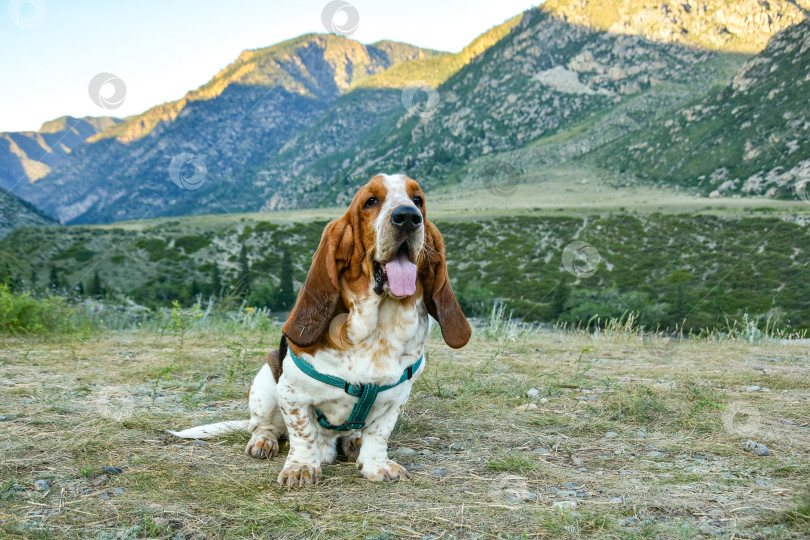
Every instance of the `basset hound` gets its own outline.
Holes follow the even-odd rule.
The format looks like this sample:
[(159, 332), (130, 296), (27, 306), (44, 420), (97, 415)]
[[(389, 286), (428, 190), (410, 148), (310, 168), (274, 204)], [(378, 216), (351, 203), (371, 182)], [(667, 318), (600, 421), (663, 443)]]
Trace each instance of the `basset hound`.
[(317, 483), (322, 465), (335, 462), (338, 443), (363, 477), (376, 482), (411, 478), (407, 470), (387, 457), (388, 439), (409, 397), (413, 383), (425, 368), (424, 358), (430, 315), (439, 323), (445, 343), (454, 348), (466, 346), (472, 331), (455, 297), (448, 276), (442, 237), (436, 226), (427, 220), (425, 196), (417, 182), (403, 175), (380, 174), (359, 189), (345, 215), (327, 224), (303, 287), (283, 328), (280, 350), (272, 352), (252, 382), (248, 395), (250, 422), (223, 422), (172, 433), (185, 438), (207, 438), (246, 426), (252, 435), (245, 452), (255, 458), (271, 458), (279, 454), (279, 438), (289, 437), (290, 449), (277, 483), (285, 486), (300, 486)]

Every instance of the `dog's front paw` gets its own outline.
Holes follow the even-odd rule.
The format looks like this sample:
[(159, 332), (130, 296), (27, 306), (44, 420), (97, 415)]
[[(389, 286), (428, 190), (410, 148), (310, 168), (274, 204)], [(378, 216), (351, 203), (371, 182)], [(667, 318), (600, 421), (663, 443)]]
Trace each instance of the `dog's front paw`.
[(303, 486), (318, 483), (318, 476), (321, 472), (321, 468), (317, 465), (309, 464), (287, 462), (278, 477), (277, 482), (283, 486)]
[(380, 461), (358, 462), (357, 466), (362, 476), (369, 480), (376, 482), (411, 479), (410, 473), (402, 466), (391, 460)]
[(259, 434), (257, 433), (252, 436), (246, 447), (245, 453), (251, 457), (263, 459), (261, 458), (271, 459), (279, 454), (279, 446), (277, 438), (271, 434)]

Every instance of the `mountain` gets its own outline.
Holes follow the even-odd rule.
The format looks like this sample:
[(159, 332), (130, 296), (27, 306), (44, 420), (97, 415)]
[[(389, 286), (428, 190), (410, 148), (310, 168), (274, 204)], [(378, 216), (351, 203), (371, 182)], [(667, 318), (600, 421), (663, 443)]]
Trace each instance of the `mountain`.
[[(510, 22), (508, 30), (455, 70), (449, 69), (433, 80), (439, 85), (427, 110), (407, 111), (401, 106), (353, 146), (342, 148), (333, 156), (324, 156), (292, 175), (279, 174), (286, 156), (280, 155), (255, 171), (256, 175), (268, 174), (277, 180), (264, 209), (338, 205), (346, 202), (359, 182), (381, 170), (404, 170), (431, 188), (459, 184), (480, 188), (494, 182), (490, 177), (507, 174), (522, 182), (543, 181), (545, 171), (561, 163), (571, 161), (631, 132), (643, 133), (668, 113), (702, 97), (714, 88), (723, 85), (750, 56), (750, 51), (762, 50), (770, 35), (804, 18), (802, 10), (790, 2), (742, 2), (662, 3), (654, 10), (632, 0), (621, 2), (570, 2), (552, 0)], [(414, 73), (411, 80), (428, 79), (413, 61), (390, 70)], [(390, 76), (388, 71), (365, 81), (358, 93), (376, 79)], [(400, 77), (399, 88), (407, 77)]]
[[(86, 223), (229, 210), (225, 205), (242, 202), (247, 187), (228, 181), (227, 177), (236, 170), (257, 164), (276, 154), (290, 138), (324, 114), (331, 103), (357, 83), (400, 62), (433, 56), (439, 53), (405, 44), (386, 41), (365, 45), (340, 36), (308, 34), (264, 49), (246, 51), (208, 82), (177, 101), (163, 104), (98, 133), (35, 185), (19, 187), (15, 192), (64, 223)], [(250, 182), (261, 187), (262, 179), (255, 179)]]
[[(340, 36), (309, 34), (268, 48), (246, 52), (207, 83), (178, 101), (164, 104), (94, 135), (36, 183), (18, 187), (14, 192), (65, 223), (104, 223), (118, 220), (205, 213), (238, 212), (343, 205), (360, 184), (379, 171), (405, 171), (431, 189), (484, 188), (499, 194), (498, 183), (543, 183), (561, 166), (581, 168), (582, 181), (610, 179), (622, 185), (654, 180), (660, 169), (645, 171), (599, 151), (633, 147), (681, 112), (722, 90), (747, 63), (770, 53), (762, 51), (772, 36), (806, 19), (804, 8), (793, 0), (621, 1), (550, 0), (486, 32), (459, 54), (440, 53), (390, 41), (364, 45)], [(675, 169), (679, 156), (672, 155), (660, 166)]]
[[(262, 210), (273, 210), (285, 208), (315, 206), (318, 200), (296, 198), (306, 190), (316, 192), (323, 187), (324, 169), (333, 170), (355, 153), (358, 146), (364, 145), (367, 138), (379, 132), (394, 129), (397, 120), (405, 111), (402, 102), (403, 88), (415, 81), (429, 85), (438, 86), (480, 54), (508, 34), (521, 17), (516, 16), (484, 33), (457, 54), (446, 54), (404, 62), (362, 81), (348, 93), (338, 98), (316, 122), (288, 141), (278, 154), (258, 167), (241, 171), (235, 177), (236, 184), (249, 185), (251, 178), (259, 177), (268, 180), (263, 188), (255, 192), (255, 200), (263, 200)], [(245, 207), (246, 211), (256, 207)]]
[(798, 195), (807, 201), (810, 194), (810, 67), (810, 21), (806, 20), (784, 30), (772, 38), (765, 50), (747, 61), (724, 87), (670, 116), (656, 129), (627, 137), (605, 151), (601, 158), (616, 170), (632, 172), (643, 179), (692, 188), (704, 194), (758, 196), (793, 198)]
[(54, 221), (40, 212), (28, 203), (18, 198), (4, 189), (0, 188), (0, 240), (16, 229), (24, 227), (56, 225)]
[(99, 132), (121, 121), (111, 117), (91, 117), (75, 118), (68, 115), (44, 123), (37, 132), (0, 132), (0, 187), (10, 189), (16, 185), (37, 181), (45, 176), (74, 149)]

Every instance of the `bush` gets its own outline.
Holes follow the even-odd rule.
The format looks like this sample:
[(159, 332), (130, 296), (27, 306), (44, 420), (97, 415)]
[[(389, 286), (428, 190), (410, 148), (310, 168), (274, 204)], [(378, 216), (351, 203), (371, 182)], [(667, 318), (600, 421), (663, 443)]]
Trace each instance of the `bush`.
[(81, 317), (77, 310), (69, 305), (65, 299), (54, 296), (35, 298), (26, 293), (19, 295), (12, 293), (7, 285), (0, 285), (0, 334), (24, 335), (37, 334), (61, 334), (73, 332), (79, 329)]

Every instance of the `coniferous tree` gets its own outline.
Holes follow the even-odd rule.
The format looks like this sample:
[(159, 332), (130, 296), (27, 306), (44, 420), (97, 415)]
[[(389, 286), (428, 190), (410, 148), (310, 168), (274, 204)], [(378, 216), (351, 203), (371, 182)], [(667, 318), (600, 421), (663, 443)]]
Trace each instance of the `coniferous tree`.
[(213, 266), (212, 273), (212, 284), (211, 282), (212, 290), (212, 294), (217, 297), (221, 296), (222, 291), (222, 287), (221, 278), (218, 266), (215, 261)]
[(98, 271), (96, 271), (87, 288), (87, 295), (96, 298), (100, 298), (104, 294), (104, 290)]
[(196, 300), (197, 296), (201, 294), (202, 291), (199, 285), (195, 279), (193, 279), (189, 289), (190, 300), (193, 302)]
[(237, 286), (240, 296), (245, 298), (251, 293), (251, 280), (250, 267), (245, 244), (243, 242), (239, 256), (239, 263), (240, 271), (237, 282)]
[(50, 267), (49, 278), (49, 286), (52, 291), (55, 291), (61, 288), (61, 282), (56, 266), (52, 264)]
[(12, 291), (15, 289), (16, 281), (14, 277), (8, 264), (5, 264), (2, 270), (0, 270), (0, 284), (7, 284)]
[(292, 308), (296, 300), (295, 293), (293, 289), (293, 272), (291, 258), (289, 250), (285, 249), (283, 253), (282, 261), (281, 265), (280, 282), (278, 293), (277, 309), (287, 310)]
[(561, 277), (553, 294), (551, 305), (551, 318), (556, 321), (561, 316), (565, 309), (565, 305), (568, 299), (570, 291), (565, 277)]

